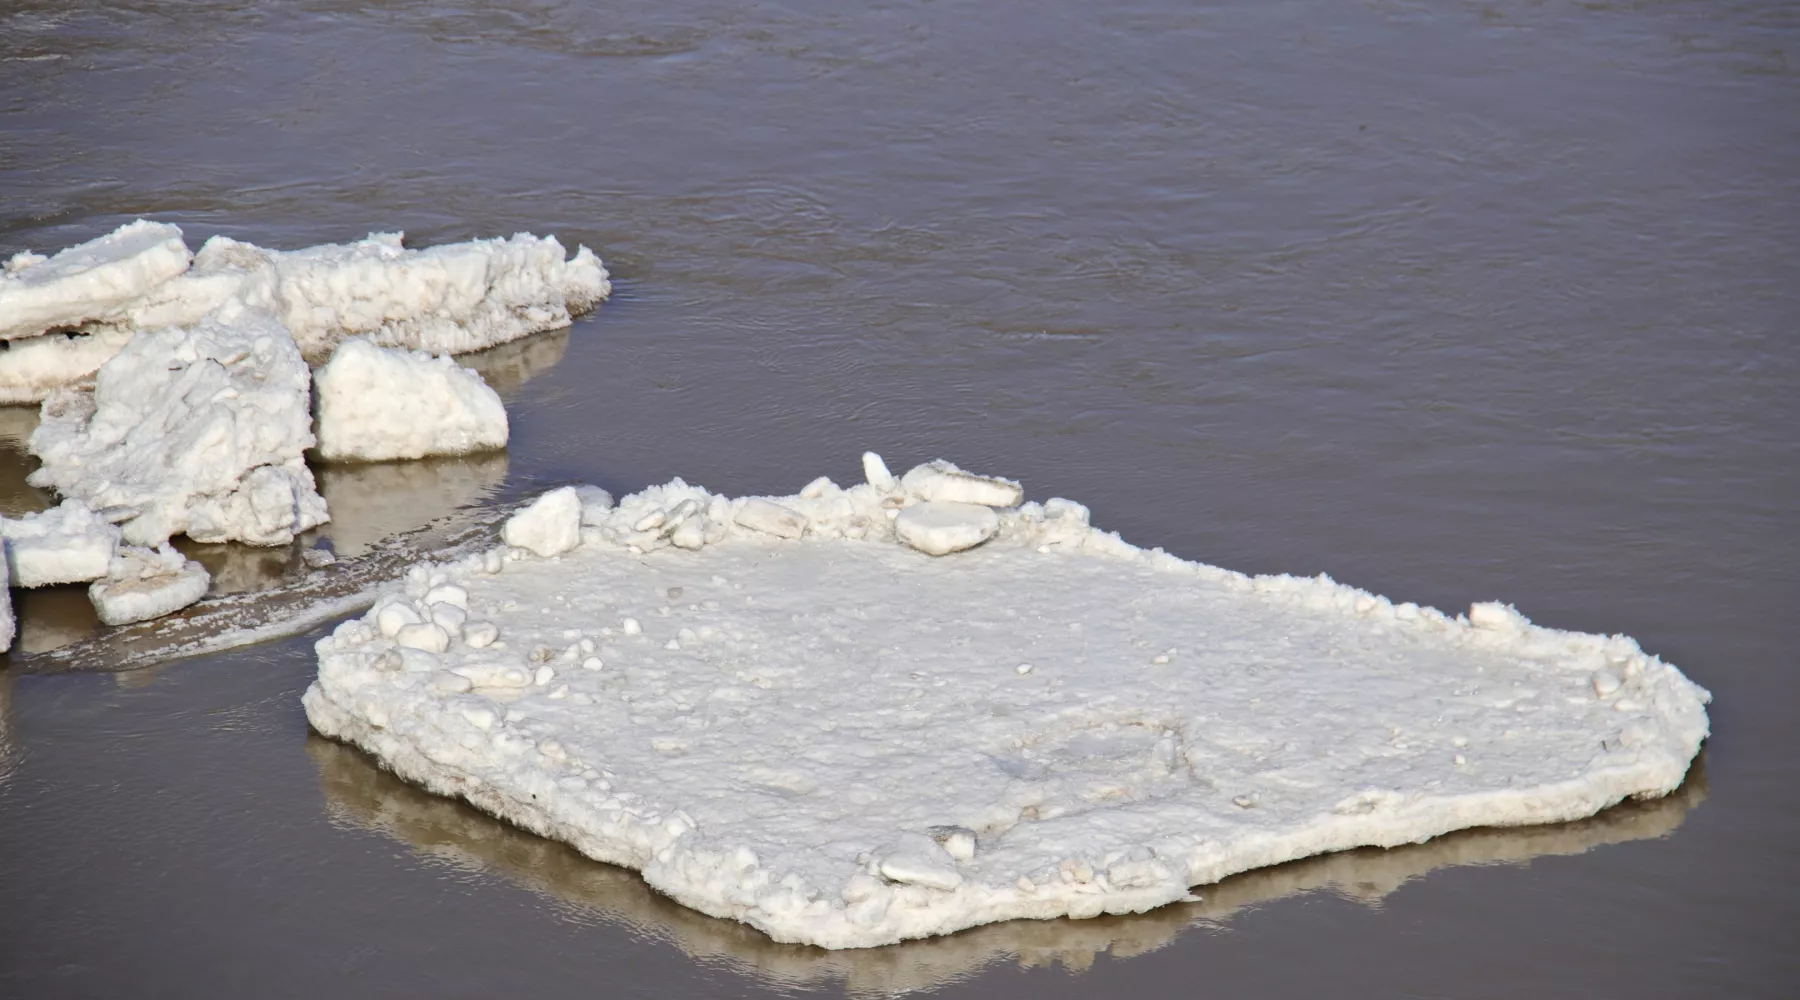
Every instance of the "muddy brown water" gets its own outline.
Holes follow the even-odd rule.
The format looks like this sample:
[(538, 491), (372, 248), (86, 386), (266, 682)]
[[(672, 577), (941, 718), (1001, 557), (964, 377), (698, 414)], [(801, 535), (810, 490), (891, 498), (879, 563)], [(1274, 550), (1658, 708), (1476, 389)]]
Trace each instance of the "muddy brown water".
[[(1800, 569), (1800, 15), (1779, 2), (1657, 2), (815, 3), (582, 4), (571, 0), (11, 1), (0, 4), (0, 252), (61, 247), (143, 215), (284, 248), (402, 229), (416, 245), (528, 230), (595, 247), (617, 275), (617, 296), (593, 318), (487, 361), (508, 398), (515, 438), (506, 455), (323, 473), (333, 544), (352, 550), (466, 503), (501, 503), (568, 478), (626, 491), (678, 475), (728, 493), (791, 491), (821, 472), (849, 482), (866, 447), (901, 465), (939, 455), (1083, 501), (1126, 538), (1243, 571), (1317, 573), (1448, 610), (1499, 597), (1547, 625), (1632, 635), (1714, 692), (1714, 739), (1681, 792), (1561, 828), (1471, 832), (1396, 851), (1358, 851), (1246, 875), (1141, 918), (997, 925), (940, 940), (853, 954), (783, 946), (668, 904), (630, 876), (396, 783), (354, 752), (309, 737), (297, 699), (314, 669), (306, 636), (140, 670), (42, 675), (0, 668), (0, 994), (11, 996), (751, 996), (928, 990), (944, 996), (1788, 996), (1800, 989), (1800, 848)], [(79, 590), (22, 595), (23, 646), (45, 650), (93, 629)], [(0, 412), (0, 506), (15, 514), (46, 502), (24, 483), (30, 412)], [(255, 591), (289, 571), (293, 554), (203, 550), (224, 588)]]

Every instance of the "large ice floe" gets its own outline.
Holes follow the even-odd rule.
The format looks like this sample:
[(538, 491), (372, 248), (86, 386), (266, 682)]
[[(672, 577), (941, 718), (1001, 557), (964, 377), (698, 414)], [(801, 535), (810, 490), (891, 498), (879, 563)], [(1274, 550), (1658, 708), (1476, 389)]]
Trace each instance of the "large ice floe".
[(46, 257), (28, 252), (14, 255), (0, 274), (0, 403), (38, 402), (54, 389), (84, 381), (138, 333), (173, 326), (189, 327), (223, 312), (262, 311), (286, 325), (308, 359), (322, 364), (347, 337), (367, 336), (379, 345), (446, 353), (472, 352), (569, 325), (573, 317), (593, 309), (611, 293), (609, 275), (597, 257), (583, 246), (569, 258), (556, 238), (521, 234), (414, 250), (404, 246), (400, 233), (373, 234), (362, 240), (289, 251), (273, 250), (217, 235), (191, 255), (175, 225), (137, 220), (109, 234)]
[(508, 440), (508, 420), (500, 396), (475, 371), (460, 366), (447, 357), (380, 347), (361, 337), (347, 340), (315, 375), (318, 453), (326, 461), (377, 461), (461, 454), (503, 448)]
[(211, 317), (189, 328), (170, 328), (138, 335), (99, 372), (94, 391), (62, 390), (45, 403), (41, 425), (31, 434), (30, 448), (44, 463), (27, 481), (82, 502), (121, 526), (125, 542), (153, 547), (180, 533), (202, 542), (240, 541), (256, 545), (284, 544), (328, 517), (302, 455), (312, 444), (309, 370), (287, 330), (254, 311), (227, 321)]
[(1478, 604), (1457, 618), (1318, 578), (1250, 577), (1133, 546), (1090, 525), (1085, 507), (1064, 499), (1024, 504), (1017, 484), (934, 463), (897, 480), (871, 455), (864, 483), (846, 490), (820, 478), (793, 496), (728, 499), (676, 480), (606, 505), (596, 491), (556, 490), (514, 516), (500, 547), (411, 570), (404, 585), (318, 643), (319, 675), (302, 700), (316, 730), (366, 749), (400, 776), (601, 859), (638, 869), (650, 886), (699, 911), (745, 922), (777, 940), (840, 948), (880, 945), (1001, 920), (1139, 912), (1189, 897), (1189, 889), (1247, 870), (1344, 848), (1419, 843), (1456, 829), (1561, 822), (1678, 788), (1708, 731), (1705, 691), (1627, 638), (1542, 629), (1503, 604)]

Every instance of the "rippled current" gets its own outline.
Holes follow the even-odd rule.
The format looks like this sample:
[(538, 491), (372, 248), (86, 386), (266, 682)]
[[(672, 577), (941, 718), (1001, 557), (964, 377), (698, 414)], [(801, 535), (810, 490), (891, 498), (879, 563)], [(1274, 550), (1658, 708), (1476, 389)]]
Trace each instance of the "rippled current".
[[(314, 669), (307, 637), (147, 669), (43, 675), (28, 657), (95, 628), (78, 588), (22, 594), (22, 652), (0, 671), (0, 994), (11, 996), (755, 996), (927, 989), (945, 996), (1787, 996), (1799, 991), (1800, 716), (1800, 8), (1776, 2), (1502, 0), (1174, 2), (584, 3), (571, 0), (0, 0), (0, 255), (77, 243), (140, 215), (284, 249), (402, 229), (415, 246), (527, 230), (593, 246), (616, 274), (616, 298), (577, 326), (478, 359), (509, 400), (513, 447), (488, 458), (322, 471), (333, 545), (350, 552), (465, 504), (502, 502), (570, 478), (628, 491), (678, 475), (728, 493), (790, 492), (820, 473), (853, 481), (864, 448), (902, 465), (939, 455), (1083, 501), (1128, 539), (1242, 571), (1316, 573), (1451, 610), (1498, 597), (1545, 625), (1632, 635), (1714, 692), (1714, 739), (1681, 792), (1570, 826), (1460, 834), (1410, 849), (1352, 852), (1237, 877), (1187, 903), (1136, 918), (1012, 924), (861, 954), (789, 947), (676, 907), (614, 870), (397, 783), (355, 752), (309, 737), (297, 699)], [(47, 502), (24, 483), (32, 411), (0, 408), (0, 511), (19, 514)], [(196, 548), (224, 591), (264, 588), (293, 568), (294, 553)]]

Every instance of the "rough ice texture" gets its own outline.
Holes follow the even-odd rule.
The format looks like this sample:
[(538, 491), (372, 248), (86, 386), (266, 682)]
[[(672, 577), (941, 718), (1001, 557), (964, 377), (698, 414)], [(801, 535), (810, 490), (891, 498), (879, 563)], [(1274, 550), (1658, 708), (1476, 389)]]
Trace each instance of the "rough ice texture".
[(364, 334), (379, 344), (442, 354), (472, 352), (571, 324), (572, 318), (593, 309), (611, 293), (609, 275), (597, 257), (583, 246), (569, 259), (556, 238), (520, 234), (416, 250), (403, 247), (401, 234), (372, 234), (363, 240), (283, 252), (216, 235), (191, 256), (176, 226), (140, 220), (49, 257), (24, 252), (10, 259), (0, 276), (0, 347), (0, 403), (34, 402), (90, 376), (136, 333), (171, 326), (190, 327), (209, 317), (231, 320), (247, 312), (268, 313), (287, 325), (309, 360), (322, 364), (343, 339)]
[(210, 581), (207, 569), (165, 544), (156, 549), (125, 546), (113, 561), (105, 579), (98, 580), (89, 587), (89, 596), (101, 621), (111, 627), (162, 617), (198, 601), (206, 594)]
[(507, 416), (500, 397), (475, 371), (460, 366), (447, 357), (377, 346), (359, 336), (339, 345), (330, 362), (315, 374), (318, 452), (325, 460), (377, 461), (463, 454), (505, 447), (508, 437)]
[(76, 327), (89, 322), (122, 318), (134, 303), (188, 269), (190, 257), (178, 227), (139, 219), (109, 234), (66, 249), (48, 258), (29, 253), (15, 255), (0, 273), (0, 339), (31, 337), (50, 331)]
[(14, 341), (0, 341), (0, 404), (38, 403), (57, 388), (81, 383), (117, 354), (132, 337), (129, 330), (98, 325), (85, 333), (50, 333)]
[(121, 525), (127, 543), (154, 546), (182, 532), (198, 541), (277, 545), (326, 520), (326, 510), (301, 455), (312, 445), (308, 369), (288, 332), (268, 318), (246, 313), (230, 326), (210, 318), (191, 328), (172, 328), (139, 335), (99, 371), (94, 391), (61, 390), (44, 405), (43, 422), (32, 435), (29, 448), (45, 463), (28, 478), (33, 485), (79, 499)]
[(610, 294), (609, 276), (596, 255), (582, 246), (570, 260), (556, 238), (519, 234), (509, 239), (484, 239), (417, 250), (404, 248), (400, 233), (372, 234), (363, 240), (282, 252), (217, 235), (206, 241), (187, 274), (154, 290), (132, 308), (127, 321), (138, 329), (190, 324), (230, 303), (269, 312), (288, 326), (309, 358), (324, 361), (334, 346), (350, 336), (367, 335), (378, 344), (441, 353), (473, 352), (538, 332), (568, 326), (573, 317), (593, 309)]
[(574, 485), (547, 492), (507, 521), (501, 532), (506, 544), (532, 552), (541, 557), (551, 557), (574, 548), (580, 543), (580, 534), (585, 512), (583, 497)]
[[(1354, 846), (1413, 844), (1459, 828), (1558, 822), (1677, 788), (1708, 730), (1705, 691), (1628, 639), (1539, 628), (1504, 605), (1476, 605), (1468, 619), (1389, 600), (1321, 578), (1249, 577), (1135, 547), (1088, 525), (1086, 508), (1062, 499), (1001, 511), (996, 537), (974, 550), (935, 559), (896, 542), (890, 512), (922, 500), (916, 493), (815, 483), (796, 496), (733, 501), (677, 481), (624, 498), (573, 550), (547, 561), (514, 549), (416, 569), (401, 592), (319, 642), (320, 673), (302, 700), (315, 729), (367, 749), (399, 775), (601, 859), (639, 869), (650, 885), (698, 911), (747, 922), (778, 940), (840, 948), (879, 945), (1005, 919), (1143, 912), (1236, 872)], [(452, 634), (442, 653), (395, 642), (402, 619), (453, 623), (446, 594), (469, 623), (497, 622), (478, 648)], [(802, 519), (800, 538), (743, 525), (742, 512), (766, 504)]]
[(13, 585), (28, 588), (95, 580), (108, 574), (121, 536), (120, 529), (97, 515), (80, 499), (67, 499), (58, 507), (16, 519), (0, 518), (0, 537), (4, 544), (6, 565)]

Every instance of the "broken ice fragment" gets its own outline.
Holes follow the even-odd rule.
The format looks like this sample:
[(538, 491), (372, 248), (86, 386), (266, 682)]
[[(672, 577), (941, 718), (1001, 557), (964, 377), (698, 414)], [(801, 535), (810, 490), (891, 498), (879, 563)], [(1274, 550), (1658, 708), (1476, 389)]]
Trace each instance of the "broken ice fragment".
[(1016, 481), (970, 474), (943, 459), (914, 467), (901, 478), (901, 486), (921, 500), (965, 503), (1004, 508), (1018, 505), (1023, 499), (1023, 489)]
[(924, 501), (901, 510), (894, 523), (896, 536), (910, 546), (931, 555), (938, 556), (965, 550), (984, 543), (998, 531), (999, 519), (992, 508), (971, 503), (943, 501)]
[(805, 516), (787, 507), (763, 498), (753, 497), (745, 501), (735, 518), (737, 524), (758, 531), (789, 539), (800, 539), (805, 531), (807, 520)]
[(526, 549), (546, 558), (571, 550), (579, 544), (582, 509), (580, 496), (574, 487), (564, 487), (544, 494), (530, 505), (512, 516), (503, 527), (502, 538), (508, 545)]
[(346, 340), (315, 376), (318, 455), (328, 461), (380, 461), (442, 455), (459, 455), (505, 447), (508, 439), (507, 415), (499, 396), (475, 371), (459, 366), (451, 358), (376, 346), (364, 337)]

